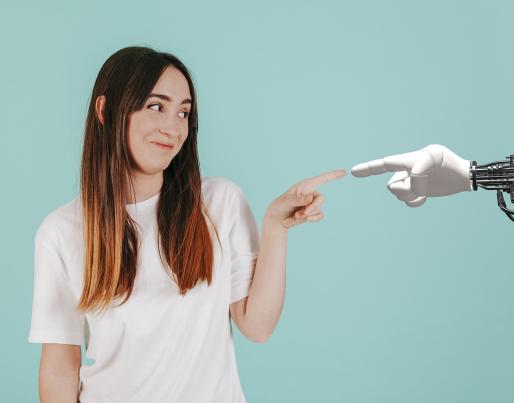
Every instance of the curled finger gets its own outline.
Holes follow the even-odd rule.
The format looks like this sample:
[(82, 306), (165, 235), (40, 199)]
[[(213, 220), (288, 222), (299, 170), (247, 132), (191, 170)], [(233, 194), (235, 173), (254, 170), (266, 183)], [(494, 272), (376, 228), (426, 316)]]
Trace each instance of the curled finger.
[(324, 216), (324, 214), (320, 211), (319, 213), (311, 215), (307, 217), (307, 221), (312, 222), (316, 222), (322, 220)]
[(322, 194), (316, 191), (314, 193), (313, 191), (314, 197), (314, 198), (310, 204), (306, 206), (305, 207), (305, 212), (307, 216), (312, 214), (313, 211), (320, 208), (324, 201), (324, 198)]
[(410, 207), (418, 207), (425, 203), (427, 197), (425, 196), (420, 196), (415, 199), (411, 201), (405, 201), (406, 205)]

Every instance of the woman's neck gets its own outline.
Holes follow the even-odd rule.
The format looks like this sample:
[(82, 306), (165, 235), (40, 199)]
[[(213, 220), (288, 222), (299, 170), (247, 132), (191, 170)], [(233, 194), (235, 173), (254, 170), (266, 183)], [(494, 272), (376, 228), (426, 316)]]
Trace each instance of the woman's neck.
[[(138, 172), (132, 174), (132, 181), (134, 188), (134, 195), (133, 193), (129, 191), (128, 199), (127, 203), (131, 204), (140, 202), (150, 198), (160, 192), (163, 182), (163, 173), (154, 174), (150, 175)], [(135, 194), (135, 200), (132, 198)]]

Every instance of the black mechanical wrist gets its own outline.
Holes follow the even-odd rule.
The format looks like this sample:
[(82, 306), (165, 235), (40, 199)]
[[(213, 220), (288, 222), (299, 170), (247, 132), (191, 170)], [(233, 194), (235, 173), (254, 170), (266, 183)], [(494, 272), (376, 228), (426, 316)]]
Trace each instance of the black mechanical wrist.
[(500, 161), (496, 161), (478, 166), (476, 161), (470, 161), (470, 179), (472, 183), (473, 190), (477, 191), (478, 187), (488, 190), (496, 190), (497, 194), (497, 200), (499, 208), (506, 213), (509, 218), (514, 222), (514, 211), (507, 208), (503, 195), (503, 191), (510, 194), (511, 203), (514, 203), (514, 155), (509, 155), (506, 160)]

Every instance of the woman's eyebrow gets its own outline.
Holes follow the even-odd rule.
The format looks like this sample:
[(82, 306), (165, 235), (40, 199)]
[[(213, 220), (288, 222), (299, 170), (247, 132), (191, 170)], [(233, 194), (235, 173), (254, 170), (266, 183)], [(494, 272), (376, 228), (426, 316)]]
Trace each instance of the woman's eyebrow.
[[(148, 98), (153, 97), (155, 97), (171, 102), (171, 97), (168, 96), (163, 94), (150, 94)], [(192, 100), (189, 98), (185, 98), (181, 103), (181, 105), (184, 104), (192, 104)]]

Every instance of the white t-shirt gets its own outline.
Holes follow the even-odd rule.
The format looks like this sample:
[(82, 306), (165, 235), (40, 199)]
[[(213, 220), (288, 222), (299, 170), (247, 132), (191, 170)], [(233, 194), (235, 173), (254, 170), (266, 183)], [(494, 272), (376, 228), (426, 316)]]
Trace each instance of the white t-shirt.
[(83, 245), (81, 204), (79, 197), (49, 213), (39, 226), (35, 238), (35, 262), (32, 319), (28, 341), (32, 343), (59, 343), (80, 345), (84, 342), (88, 358), (96, 361), (90, 365), (82, 365), (80, 369), (80, 403), (210, 403), (240, 403), (245, 402), (237, 370), (228, 305), (247, 296), (252, 279), (259, 246), (258, 229), (253, 215), (240, 187), (223, 177), (203, 177), (202, 182), (202, 198), (221, 239), (222, 251), (210, 225), (214, 249), (213, 279), (210, 286), (204, 281), (181, 296), (176, 285), (166, 273), (158, 255), (156, 210), (159, 194), (141, 202), (127, 205), (127, 211), (141, 227), (142, 231), (139, 263), (133, 293), (124, 305), (119, 306), (119, 299), (102, 315), (95, 313), (81, 314), (74, 309), (80, 298), (83, 281)]

